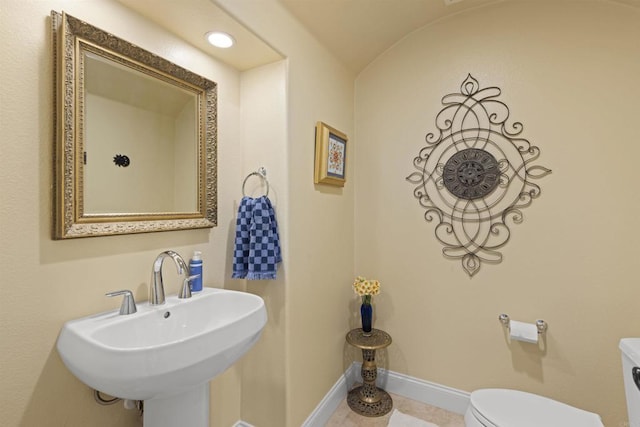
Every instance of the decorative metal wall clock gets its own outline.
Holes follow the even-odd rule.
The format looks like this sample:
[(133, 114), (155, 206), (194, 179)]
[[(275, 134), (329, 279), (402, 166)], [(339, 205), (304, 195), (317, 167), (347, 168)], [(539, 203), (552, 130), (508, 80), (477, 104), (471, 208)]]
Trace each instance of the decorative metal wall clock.
[(446, 95), (441, 99), (444, 107), (435, 118), (437, 133), (427, 133), (426, 144), (412, 162), (417, 170), (405, 178), (416, 186), (413, 193), (425, 210), (424, 217), (427, 222), (437, 221), (435, 236), (444, 245), (443, 253), (446, 258), (460, 259), (464, 269), (471, 277), (478, 272), (482, 263), (501, 263), (502, 255), (499, 249), (507, 243), (510, 237), (510, 225), (522, 223), (523, 217), (521, 209), (529, 206), (541, 193), (540, 187), (531, 181), (549, 175), (552, 170), (532, 164), (540, 155), (540, 149), (519, 136), (524, 126), (519, 122), (507, 123), (510, 114), (507, 105), (497, 99), (502, 91), (497, 87), (480, 88), (477, 80), (469, 74), (462, 84), (459, 92)]

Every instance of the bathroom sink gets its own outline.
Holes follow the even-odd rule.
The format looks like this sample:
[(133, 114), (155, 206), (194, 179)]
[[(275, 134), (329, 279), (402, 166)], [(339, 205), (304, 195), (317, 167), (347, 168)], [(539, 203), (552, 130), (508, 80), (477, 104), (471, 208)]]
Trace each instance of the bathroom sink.
[(258, 339), (267, 320), (264, 302), (260, 297), (248, 293), (212, 288), (206, 288), (187, 299), (179, 299), (175, 296), (168, 296), (165, 304), (152, 306), (147, 301), (138, 305), (138, 312), (128, 315), (122, 315), (116, 310), (69, 321), (64, 324), (57, 342), (57, 349), (64, 363), (73, 374), (90, 387), (113, 396), (136, 400), (156, 399), (179, 394), (206, 383), (229, 367), (251, 348)]

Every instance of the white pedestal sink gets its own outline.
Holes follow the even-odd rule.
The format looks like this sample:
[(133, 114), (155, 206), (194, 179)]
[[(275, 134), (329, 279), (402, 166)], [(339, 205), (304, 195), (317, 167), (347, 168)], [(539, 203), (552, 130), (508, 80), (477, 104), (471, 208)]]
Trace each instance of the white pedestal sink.
[(146, 302), (138, 305), (137, 313), (122, 316), (116, 310), (66, 322), (57, 341), (57, 349), (68, 369), (84, 383), (95, 389), (121, 398), (144, 401), (144, 424), (151, 427), (177, 426), (209, 427), (209, 381), (234, 363), (253, 346), (261, 334), (267, 320), (264, 302), (260, 297), (248, 293), (212, 288), (205, 288), (188, 299), (179, 299), (175, 296), (169, 296), (164, 305), (152, 306)]

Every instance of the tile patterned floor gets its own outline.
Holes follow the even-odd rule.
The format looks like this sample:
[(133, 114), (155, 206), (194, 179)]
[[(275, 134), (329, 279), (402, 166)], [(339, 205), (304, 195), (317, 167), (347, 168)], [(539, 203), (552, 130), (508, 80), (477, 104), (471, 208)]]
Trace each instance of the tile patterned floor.
[[(398, 410), (404, 413), (412, 416), (435, 424), (441, 427), (464, 427), (464, 417), (460, 415), (429, 405), (390, 393), (393, 401), (393, 407)], [(372, 418), (359, 415), (354, 412), (349, 408), (345, 399), (341, 403), (328, 422), (325, 427), (386, 427), (393, 411), (386, 415), (381, 417)]]

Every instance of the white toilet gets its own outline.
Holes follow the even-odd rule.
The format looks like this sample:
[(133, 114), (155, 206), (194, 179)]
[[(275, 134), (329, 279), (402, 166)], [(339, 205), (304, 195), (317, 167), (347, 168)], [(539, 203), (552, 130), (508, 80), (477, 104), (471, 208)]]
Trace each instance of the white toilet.
[(640, 427), (640, 338), (625, 338), (620, 341), (619, 345), (622, 355), (622, 360), (623, 374), (627, 406), (630, 427)]
[[(596, 414), (589, 412), (537, 395), (520, 391), (504, 389), (481, 389), (471, 393), (469, 406), (464, 417), (465, 427), (603, 427), (600, 417)], [(619, 346), (622, 353), (622, 362), (624, 382), (630, 427), (640, 427), (640, 338), (623, 338)]]
[(480, 389), (471, 393), (470, 400), (464, 419), (466, 427), (582, 427), (604, 427), (600, 418), (597, 414), (585, 411), (551, 399), (537, 395), (520, 391), (507, 389)]

